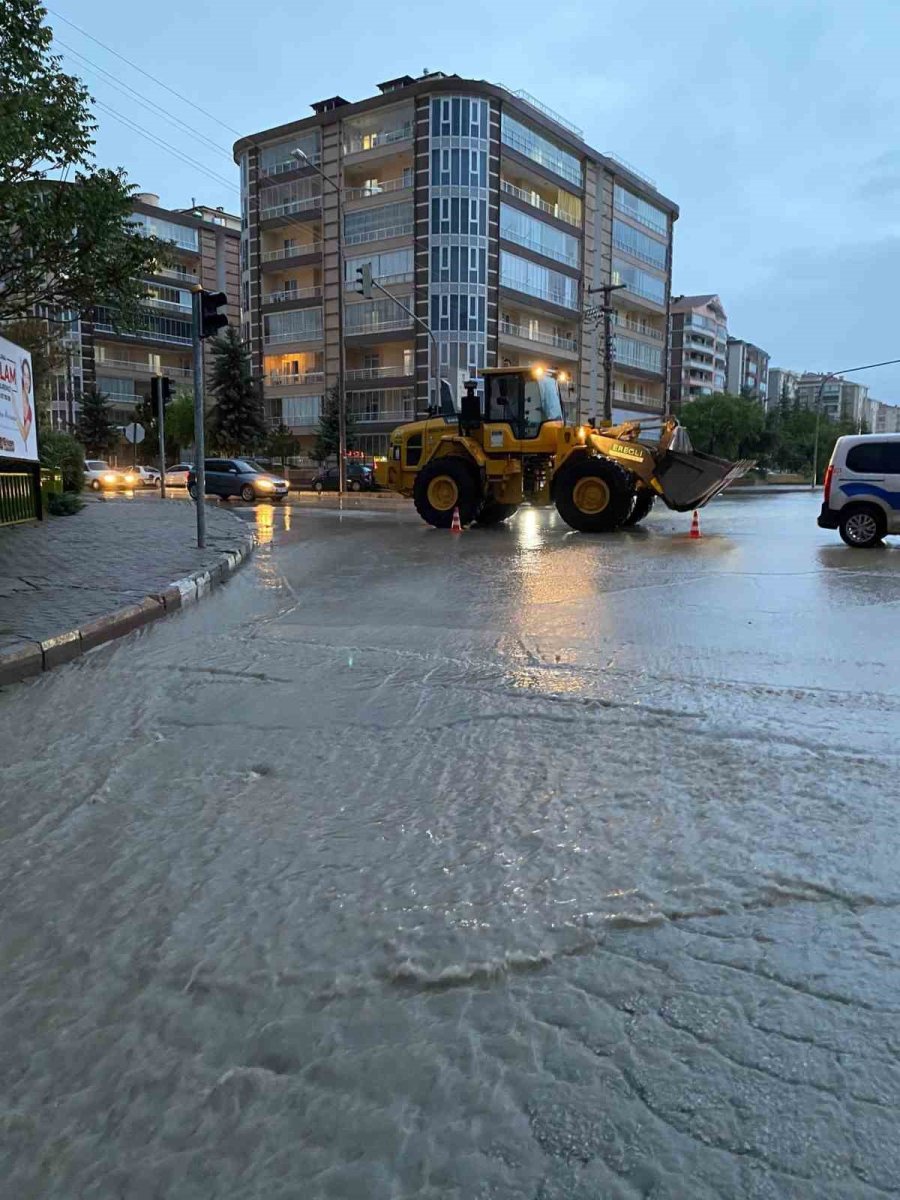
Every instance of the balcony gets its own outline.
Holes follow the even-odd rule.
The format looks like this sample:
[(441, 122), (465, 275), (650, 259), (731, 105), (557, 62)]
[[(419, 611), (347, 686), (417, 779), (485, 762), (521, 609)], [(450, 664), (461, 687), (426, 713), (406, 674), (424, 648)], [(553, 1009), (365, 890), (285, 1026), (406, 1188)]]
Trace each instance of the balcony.
[(260, 220), (267, 220), (301, 214), (317, 214), (321, 210), (322, 202), (321, 195), (314, 195), (263, 208), (260, 211)]
[(357, 423), (400, 423), (412, 420), (415, 416), (415, 396), (412, 388), (381, 388), (352, 394), (349, 399), (348, 410)]
[(409, 121), (398, 127), (366, 133), (360, 133), (352, 134), (343, 146), (343, 153), (347, 155), (370, 151), (386, 146), (409, 140), (413, 137), (413, 123)]
[(646, 264), (657, 271), (666, 271), (665, 257), (662, 262), (657, 259), (638, 250), (621, 239), (613, 237), (613, 245), (618, 251)]
[(526, 248), (538, 254), (572, 267), (579, 267), (578, 255), (569, 255), (562, 251), (558, 251), (515, 230), (501, 227), (500, 232), (501, 238)]
[(106, 370), (117, 372), (147, 375), (157, 374), (174, 378), (192, 378), (192, 369), (161, 364), (158, 369), (149, 363), (117, 359), (96, 359), (95, 367), (97, 371), (102, 372)]
[(277, 262), (304, 255), (321, 254), (323, 247), (323, 242), (318, 241), (306, 243), (298, 243), (292, 246), (269, 250), (263, 250), (260, 255), (261, 263)]
[(161, 331), (149, 329), (136, 330), (117, 328), (109, 321), (100, 319), (94, 323), (95, 332), (106, 333), (125, 338), (143, 341), (151, 341), (183, 346), (192, 346), (192, 338)]
[(412, 369), (407, 370), (403, 365), (399, 364), (371, 367), (348, 369), (344, 375), (347, 382), (375, 380), (385, 378), (412, 375)]
[(539, 197), (537, 193), (528, 191), (513, 184), (503, 178), (500, 183), (501, 190), (507, 193), (537, 209), (569, 224), (576, 228), (581, 228), (580, 220), (562, 209), (557, 205), (551, 204)]
[(177, 266), (170, 266), (160, 267), (150, 273), (158, 278), (167, 278), (191, 284), (195, 283), (199, 281), (199, 277), (198, 273), (176, 265)]
[(412, 174), (408, 176), (373, 182), (366, 186), (345, 188), (343, 194), (345, 201), (358, 200), (411, 188), (413, 184)]
[(578, 349), (577, 338), (558, 335), (515, 324), (501, 320), (499, 327), (499, 334), (523, 339), (543, 345), (576, 353)]
[(318, 371), (299, 373), (287, 371), (269, 371), (266, 382), (272, 386), (295, 386), (318, 385), (323, 384), (325, 379), (324, 372)]
[(262, 296), (262, 304), (275, 304), (299, 300), (320, 298), (322, 294), (322, 288), (317, 286), (303, 288), (287, 289), (266, 294)]
[(259, 177), (264, 178), (271, 177), (301, 169), (308, 164), (321, 165), (321, 154), (317, 153), (307, 154), (305, 161), (300, 162), (292, 154), (282, 160), (269, 166), (259, 168)]
[(376, 333), (389, 332), (400, 330), (409, 330), (413, 324), (412, 318), (402, 314), (398, 317), (380, 321), (366, 323), (351, 327), (346, 325), (344, 332), (345, 337), (365, 336)]
[(145, 296), (141, 302), (142, 304), (157, 309), (173, 313), (187, 319), (193, 310), (191, 304), (186, 305), (153, 297)]
[(324, 331), (320, 328), (316, 330), (295, 330), (279, 333), (269, 334), (264, 337), (264, 347), (293, 343), (322, 341)]
[(640, 323), (628, 318), (620, 318), (615, 322), (617, 328), (624, 329), (647, 336), (655, 340), (664, 341), (665, 334), (660, 330)]
[(412, 223), (407, 223), (343, 236), (344, 244), (348, 246), (355, 245), (411, 235), (414, 227)]

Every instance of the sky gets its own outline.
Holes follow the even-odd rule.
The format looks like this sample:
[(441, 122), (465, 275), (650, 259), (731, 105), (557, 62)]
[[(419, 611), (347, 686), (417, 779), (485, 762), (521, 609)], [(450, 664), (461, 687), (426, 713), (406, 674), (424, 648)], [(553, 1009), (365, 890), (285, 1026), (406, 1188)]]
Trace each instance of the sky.
[[(900, 6), (885, 0), (584, 0), (412, 3), (395, 0), (342, 0), (331, 5), (300, 0), (268, 0), (257, 6), (226, 0), (210, 3), (158, 0), (152, 5), (106, 0), (44, 0), (66, 69), (83, 77), (95, 99), (97, 162), (122, 168), (142, 190), (157, 192), (167, 207), (186, 207), (194, 200), (239, 211), (238, 176), (229, 150), (236, 138), (310, 115), (309, 103), (337, 94), (353, 102), (373, 94), (379, 81), (428, 68), (525, 89), (582, 128), (588, 145), (631, 162), (681, 208), (675, 229), (673, 293), (717, 293), (728, 315), (729, 332), (769, 351), (772, 365), (802, 370), (838, 370), (900, 356), (897, 292), (900, 279)], [(857, 375), (877, 399), (900, 404), (900, 364)]]

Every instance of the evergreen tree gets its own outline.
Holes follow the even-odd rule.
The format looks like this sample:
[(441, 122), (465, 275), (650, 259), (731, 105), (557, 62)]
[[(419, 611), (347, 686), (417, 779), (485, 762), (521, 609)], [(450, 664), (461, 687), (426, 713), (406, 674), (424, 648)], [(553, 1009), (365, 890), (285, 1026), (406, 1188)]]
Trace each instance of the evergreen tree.
[[(315, 460), (321, 463), (332, 457), (337, 457), (340, 443), (339, 433), (340, 423), (340, 392), (336, 386), (330, 390), (325, 397), (317, 429), (312, 455)], [(356, 444), (356, 429), (352, 414), (348, 410), (345, 414), (345, 433), (346, 449), (353, 449)]]
[(117, 445), (120, 439), (120, 432), (111, 419), (105, 395), (96, 391), (92, 391), (83, 395), (81, 399), (80, 411), (76, 424), (76, 435), (91, 457), (102, 457)]
[(270, 434), (266, 446), (266, 452), (274, 460), (280, 458), (283, 471), (286, 465), (285, 459), (296, 454), (298, 447), (298, 439), (282, 421)]
[(193, 396), (190, 392), (180, 390), (166, 408), (165, 421), (166, 451), (174, 457), (187, 451), (195, 443), (195, 424)]
[(212, 379), (209, 390), (214, 400), (210, 423), (211, 443), (218, 452), (227, 455), (235, 455), (245, 452), (251, 453), (264, 443), (267, 433), (262, 400), (258, 389), (252, 380), (250, 355), (235, 327), (229, 326), (211, 343), (212, 357)]

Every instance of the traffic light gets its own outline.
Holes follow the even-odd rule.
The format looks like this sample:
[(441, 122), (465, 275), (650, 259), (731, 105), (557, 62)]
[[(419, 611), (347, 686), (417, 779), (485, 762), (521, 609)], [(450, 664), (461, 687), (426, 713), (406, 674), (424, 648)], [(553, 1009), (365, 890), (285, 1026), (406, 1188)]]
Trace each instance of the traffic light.
[(164, 408), (170, 402), (174, 395), (174, 389), (170, 378), (163, 376), (153, 376), (151, 382), (151, 398), (158, 413), (161, 404)]
[(200, 328), (200, 338), (205, 339), (215, 335), (222, 328), (228, 324), (228, 317), (219, 310), (225, 307), (227, 303), (227, 295), (222, 292), (211, 292), (203, 290), (200, 297), (200, 309), (201, 313)]
[(356, 272), (357, 276), (356, 291), (367, 299), (371, 299), (373, 290), (373, 279), (371, 262), (367, 262), (358, 267)]

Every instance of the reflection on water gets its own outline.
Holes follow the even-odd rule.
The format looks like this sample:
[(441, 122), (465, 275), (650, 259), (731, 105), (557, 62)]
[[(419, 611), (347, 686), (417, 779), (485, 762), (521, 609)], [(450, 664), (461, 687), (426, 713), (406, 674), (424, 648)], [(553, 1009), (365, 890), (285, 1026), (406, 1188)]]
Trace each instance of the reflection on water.
[(256, 535), (259, 545), (265, 545), (272, 542), (274, 535), (274, 508), (272, 504), (258, 504), (255, 510), (256, 526)]

